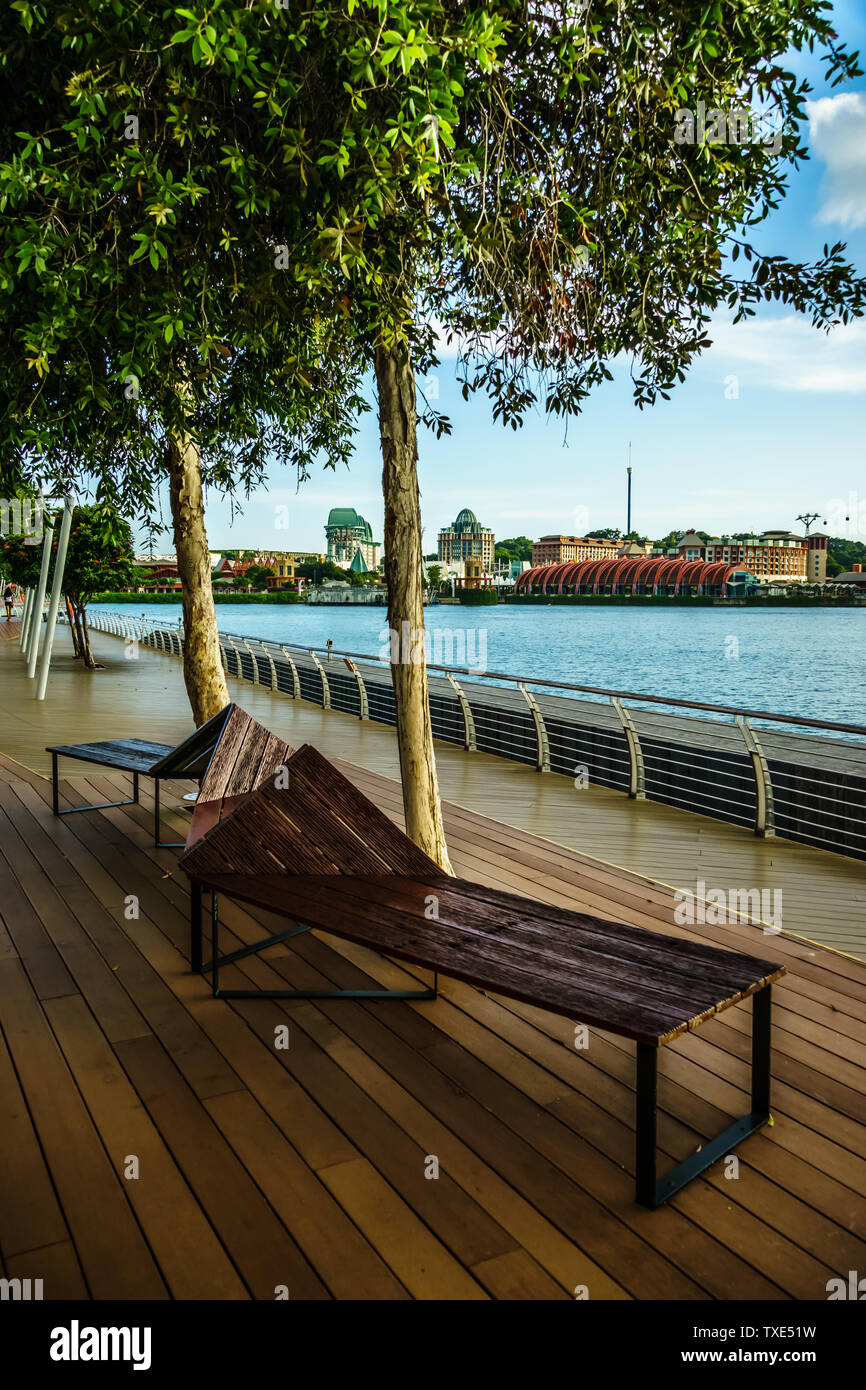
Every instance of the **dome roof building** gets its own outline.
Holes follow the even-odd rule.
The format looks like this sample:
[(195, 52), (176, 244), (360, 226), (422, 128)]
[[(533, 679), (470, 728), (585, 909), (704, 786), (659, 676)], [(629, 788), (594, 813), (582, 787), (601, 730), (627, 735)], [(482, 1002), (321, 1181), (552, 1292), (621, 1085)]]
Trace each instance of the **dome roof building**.
[(480, 560), (484, 571), (493, 571), (495, 539), (494, 533), (481, 524), (472, 509), (464, 508), (458, 514), (452, 526), (441, 529), (438, 540), (438, 559), (447, 566), (473, 559)]
[(366, 570), (379, 568), (381, 556), (381, 543), (374, 540), (371, 524), (352, 507), (336, 507), (331, 509), (325, 527), (327, 543), (327, 558), (335, 564), (352, 567), (356, 555), (360, 555)]

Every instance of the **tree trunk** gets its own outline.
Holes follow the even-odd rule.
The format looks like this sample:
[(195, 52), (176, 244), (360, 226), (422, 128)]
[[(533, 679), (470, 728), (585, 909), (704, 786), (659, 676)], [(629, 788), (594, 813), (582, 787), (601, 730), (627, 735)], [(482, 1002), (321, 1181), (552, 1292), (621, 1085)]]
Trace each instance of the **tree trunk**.
[(89, 670), (93, 670), (97, 667), (91, 648), (89, 629), (86, 616), (86, 608), (82, 605), (79, 609), (80, 619), (80, 626), (82, 653), (85, 667)]
[(81, 656), (81, 650), (77, 628), (77, 619), (72, 605), (68, 597), (66, 600), (66, 608), (69, 628), (73, 647), (74, 659), (79, 659)]
[(81, 617), (80, 610), (77, 603), (71, 600), (72, 609), (74, 620), (78, 657), (84, 660), (86, 665), (84, 638), (81, 623)]
[(388, 615), (391, 638), (391, 666), (396, 708), (396, 727), (407, 835), (447, 872), (451, 872), (444, 832), (430, 717), (424, 636), (421, 524), (417, 469), (417, 414), (414, 375), (408, 350), (377, 348), (375, 361), (383, 468), (385, 577), (388, 591)]
[(230, 702), (223, 668), (212, 588), (210, 558), (205, 527), (200, 455), (197, 444), (188, 437), (169, 440), (168, 455), (170, 499), (179, 576), (182, 584), (182, 601), (185, 635), (183, 654), (184, 679), (195, 722), (198, 727), (215, 715)]

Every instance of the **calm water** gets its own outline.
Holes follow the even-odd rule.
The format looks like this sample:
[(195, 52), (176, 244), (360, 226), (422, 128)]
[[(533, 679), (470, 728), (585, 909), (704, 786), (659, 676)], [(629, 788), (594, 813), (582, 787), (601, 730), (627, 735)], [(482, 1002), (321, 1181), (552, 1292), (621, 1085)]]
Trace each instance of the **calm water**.
[[(431, 660), (530, 677), (569, 680), (576, 683), (721, 703), (844, 722), (866, 723), (864, 656), (866, 649), (866, 609), (671, 609), (586, 607), (579, 608), (502, 606), (473, 610), (448, 605), (426, 608), (425, 620), (433, 645)], [(385, 615), (383, 609), (356, 607), (237, 605), (216, 606), (221, 630), (302, 646), (322, 646), (332, 637), (336, 649), (379, 655), (384, 641)], [(180, 618), (180, 604), (124, 606), (125, 610), (175, 622)]]

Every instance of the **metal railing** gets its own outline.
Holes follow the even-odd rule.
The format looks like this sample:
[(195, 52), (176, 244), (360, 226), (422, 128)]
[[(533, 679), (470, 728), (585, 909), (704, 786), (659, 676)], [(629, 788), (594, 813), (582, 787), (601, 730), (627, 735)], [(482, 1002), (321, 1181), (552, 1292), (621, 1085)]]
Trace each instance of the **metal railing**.
[[(576, 787), (602, 786), (638, 799), (655, 800), (751, 829), (761, 837), (781, 836), (866, 859), (866, 726), (496, 672), (483, 672), (428, 663), (433, 736), (473, 752), (484, 752), (573, 778)], [(364, 653), (334, 650), (332, 643), (311, 649), (222, 631), (219, 639), (227, 675), (364, 720), (395, 724), (396, 716), (388, 661)], [(91, 627), (176, 656), (183, 654), (183, 627), (130, 614), (92, 610)]]

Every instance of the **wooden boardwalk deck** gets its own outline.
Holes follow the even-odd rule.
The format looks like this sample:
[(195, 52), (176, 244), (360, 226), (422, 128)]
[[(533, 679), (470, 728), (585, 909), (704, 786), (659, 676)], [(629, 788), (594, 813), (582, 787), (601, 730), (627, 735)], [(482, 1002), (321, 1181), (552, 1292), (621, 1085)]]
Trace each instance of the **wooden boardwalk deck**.
[[(592, 1029), (588, 1049), (576, 1050), (572, 1023), (444, 979), (432, 1003), (216, 1000), (187, 966), (186, 896), (174, 852), (150, 844), (150, 786), (143, 785), (144, 804), (54, 819), (44, 778), (0, 756), (0, 1259), (4, 1276), (43, 1278), (45, 1297), (272, 1299), (283, 1285), (293, 1299), (566, 1299), (585, 1286), (591, 1299), (825, 1299), (827, 1280), (866, 1267), (866, 964), (787, 936), (769, 938), (747, 923), (692, 928), (703, 940), (784, 960), (790, 972), (774, 990), (773, 1124), (742, 1145), (736, 1179), (718, 1165), (655, 1213), (634, 1205), (632, 1185), (633, 1048), (623, 1040)], [(673, 894), (643, 877), (451, 804), (445, 824), (457, 872), (511, 890), (673, 934)], [(661, 1052), (660, 1148), (680, 1160), (747, 1105), (749, 1006), (737, 1006)], [(226, 985), (393, 986), (406, 979), (400, 969), (362, 949), (317, 933), (226, 970)], [(124, 777), (77, 770), (63, 790), (69, 801), (116, 798)], [(399, 820), (399, 788), (379, 773), (345, 764), (343, 770)], [(225, 903), (225, 950), (261, 936), (267, 921)], [(166, 821), (182, 834), (189, 818), (166, 788)]]

